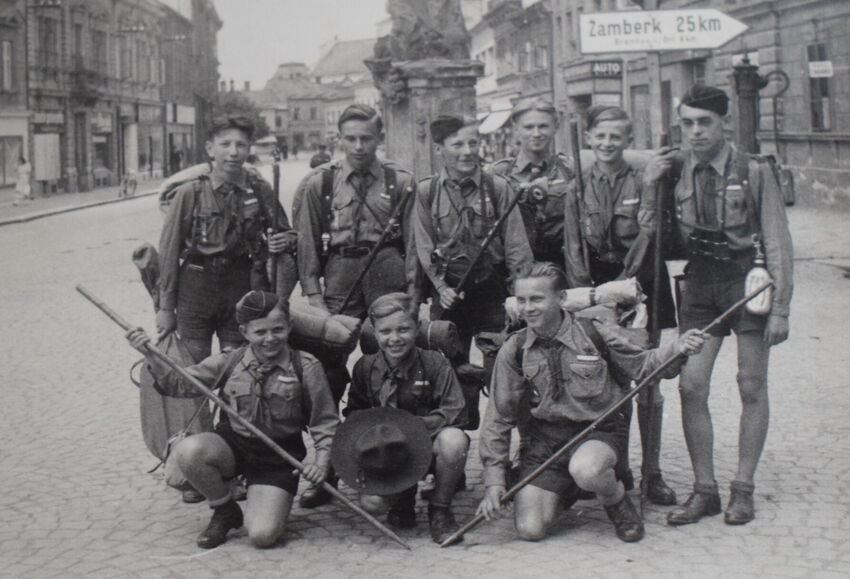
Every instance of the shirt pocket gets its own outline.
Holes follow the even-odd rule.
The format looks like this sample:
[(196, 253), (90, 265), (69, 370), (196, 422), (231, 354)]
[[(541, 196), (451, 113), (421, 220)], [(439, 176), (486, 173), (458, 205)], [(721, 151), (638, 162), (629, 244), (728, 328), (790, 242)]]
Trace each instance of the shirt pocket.
[(598, 397), (604, 393), (606, 384), (605, 365), (601, 359), (593, 361), (574, 361), (569, 363), (570, 374), (569, 376), (572, 383), (570, 390), (572, 395), (578, 400), (589, 400)]
[(639, 232), (638, 212), (640, 205), (640, 199), (636, 197), (631, 199), (625, 199), (618, 203), (614, 208), (614, 230), (618, 238), (635, 238)]
[(680, 222), (692, 224), (696, 222), (696, 214), (695, 207), (694, 192), (692, 188), (682, 183), (684, 178), (680, 181), (680, 185), (675, 188), (675, 203), (676, 217)]
[(744, 189), (742, 185), (736, 182), (731, 182), (726, 185), (724, 198), (725, 204), (725, 215), (724, 228), (732, 229), (742, 227), (747, 224), (748, 216), (747, 197)]
[(331, 205), (332, 217), (331, 230), (346, 230), (351, 228), (353, 220), (354, 198), (348, 191), (341, 191), (334, 195)]
[(267, 401), (271, 417), (274, 421), (290, 421), (294, 419), (301, 419), (302, 415), (302, 387), (300, 382), (297, 377), (280, 374), (274, 379), (269, 382), (267, 388)]

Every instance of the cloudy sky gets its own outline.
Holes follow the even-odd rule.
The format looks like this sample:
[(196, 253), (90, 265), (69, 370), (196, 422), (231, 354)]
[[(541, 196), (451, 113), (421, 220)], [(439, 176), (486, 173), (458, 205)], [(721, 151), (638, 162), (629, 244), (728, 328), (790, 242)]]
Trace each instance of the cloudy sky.
[(221, 79), (233, 79), (240, 88), (246, 80), (251, 82), (251, 87), (259, 90), (273, 73), (280, 62), (301, 61), (311, 65), (318, 59), (320, 45), (337, 37), (341, 40), (347, 40), (376, 37), (376, 24), (387, 17), (385, 9), (386, 0), (213, 0), (224, 24), (218, 35), (218, 57), (221, 62), (220, 71)]

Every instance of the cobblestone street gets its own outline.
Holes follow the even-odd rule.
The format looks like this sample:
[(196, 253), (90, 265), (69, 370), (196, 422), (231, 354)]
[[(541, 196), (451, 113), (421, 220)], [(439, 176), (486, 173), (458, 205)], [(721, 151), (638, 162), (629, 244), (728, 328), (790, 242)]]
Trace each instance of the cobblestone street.
[[(847, 577), (850, 573), (850, 501), (845, 486), (850, 476), (850, 382), (848, 378), (850, 237), (845, 215), (800, 207), (789, 209), (797, 256), (790, 340), (774, 350), (771, 363), (772, 426), (756, 480), (757, 520), (743, 527), (726, 527), (721, 515), (680, 529), (665, 525), (666, 508), (646, 506), (647, 537), (638, 544), (622, 544), (596, 501), (579, 502), (542, 543), (516, 541), (511, 519), (482, 524), (459, 546), (441, 550), (429, 537), (423, 501), (418, 504), (419, 526), (401, 534), (413, 548), (404, 552), (355, 515), (334, 504), (311, 511), (294, 508), (285, 542), (267, 551), (251, 547), (242, 529), (223, 546), (206, 552), (194, 543), (211, 514), (206, 505), (183, 505), (177, 492), (165, 487), (160, 471), (145, 474), (157, 462), (146, 450), (140, 433), (138, 393), (128, 378), (128, 367), (139, 357), (124, 340), (120, 329), (73, 291), (80, 282), (129, 320), (153, 330), (153, 309), (129, 255), (143, 241), (157, 242), (162, 219), (153, 196), (0, 228), (0, 318), (7, 346), (0, 350), (0, 376), (4, 397), (0, 418), (0, 576), (5, 577), (345, 577), (397, 578), (498, 577), (705, 577)], [(736, 460), (739, 404), (733, 340), (722, 351), (712, 386), (717, 473), (724, 502)], [(682, 501), (692, 482), (681, 427), (675, 381), (661, 386), (667, 399), (662, 468)], [(467, 467), (469, 487), (456, 498), (455, 511), (461, 523), (471, 516), (483, 492), (475, 439)], [(307, 165), (289, 162), (284, 169), (288, 195)], [(639, 439), (633, 437), (631, 463), (636, 472), (640, 461)]]

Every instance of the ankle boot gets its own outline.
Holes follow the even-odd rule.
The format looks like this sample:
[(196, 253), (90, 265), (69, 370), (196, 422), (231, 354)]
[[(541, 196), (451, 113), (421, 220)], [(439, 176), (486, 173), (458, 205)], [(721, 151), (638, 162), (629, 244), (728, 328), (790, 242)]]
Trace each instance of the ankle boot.
[(644, 536), (644, 525), (641, 517), (631, 501), (628, 495), (624, 494), (622, 499), (618, 503), (603, 506), (609, 518), (615, 526), (617, 536), (624, 542), (636, 542), (641, 540)]
[(233, 499), (219, 506), (215, 507), (212, 517), (208, 526), (199, 536), (197, 540), (198, 547), (209, 549), (214, 548), (226, 542), (226, 538), (227, 532), (231, 529), (239, 529), (243, 524), (243, 514), (241, 508)]
[(702, 517), (718, 515), (721, 511), (721, 505), (716, 483), (712, 484), (699, 484), (695, 483), (693, 492), (683, 505), (672, 510), (668, 513), (667, 524), (675, 526), (689, 524), (698, 522)]
[(653, 404), (638, 404), (638, 421), (641, 438), (642, 454), (642, 477), (641, 486), (648, 500), (656, 505), (671, 506), (676, 504), (676, 496), (674, 491), (667, 485), (662, 476), (659, 465), (663, 414), (663, 401)]
[(753, 495), (754, 489), (754, 484), (737, 481), (732, 481), (730, 487), (731, 491), (730, 498), (724, 517), (726, 524), (733, 525), (743, 525), (755, 519)]

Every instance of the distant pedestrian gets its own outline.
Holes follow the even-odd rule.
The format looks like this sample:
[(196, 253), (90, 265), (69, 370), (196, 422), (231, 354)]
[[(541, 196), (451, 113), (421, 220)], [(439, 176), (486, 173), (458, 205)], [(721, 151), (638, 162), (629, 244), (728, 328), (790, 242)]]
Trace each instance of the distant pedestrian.
[(297, 143), (293, 145), (292, 150), (292, 154), (294, 159), (297, 160), (298, 158), (299, 147)]
[(310, 169), (315, 168), (323, 164), (327, 163), (331, 161), (331, 157), (327, 151), (327, 146), (321, 143), (318, 147), (318, 152), (311, 157), (310, 162)]
[(16, 180), (16, 198), (12, 205), (17, 205), (26, 200), (33, 200), (31, 185), (32, 167), (24, 157), (20, 157), (18, 166), (16, 171), (17, 175)]

